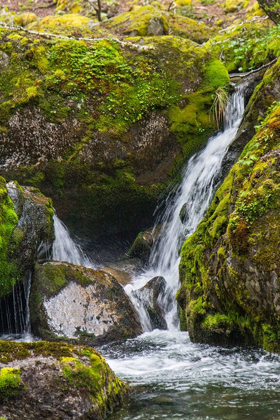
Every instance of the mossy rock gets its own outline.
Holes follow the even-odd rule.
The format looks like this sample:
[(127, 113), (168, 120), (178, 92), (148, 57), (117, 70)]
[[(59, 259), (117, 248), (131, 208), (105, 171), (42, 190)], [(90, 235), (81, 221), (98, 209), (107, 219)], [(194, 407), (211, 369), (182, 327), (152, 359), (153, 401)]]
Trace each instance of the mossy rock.
[(134, 337), (141, 333), (141, 326), (137, 315), (129, 299), (121, 286), (112, 275), (104, 271), (98, 271), (61, 262), (53, 262), (36, 266), (31, 290), (30, 303), (31, 325), (35, 334), (44, 339), (55, 341), (59, 340), (90, 345), (104, 344), (113, 341)]
[(6, 184), (5, 178), (0, 178), (0, 218), (1, 222), (0, 227), (0, 280), (1, 286), (0, 295), (0, 299), (4, 297), (8, 298), (17, 282), (24, 280), (30, 270), (32, 269), (37, 257), (39, 246), (45, 243), (50, 243), (53, 238), (53, 217), (52, 202), (38, 191), (33, 188), (22, 188), (16, 183), (12, 183)]
[(280, 268), (278, 256), (280, 216), (279, 212), (280, 182), (280, 148), (279, 135), (280, 107), (278, 102), (268, 109), (268, 115), (252, 140), (248, 143), (240, 157), (217, 192), (207, 213), (195, 232), (185, 243), (182, 250), (180, 269), (181, 287), (177, 297), (180, 305), (182, 326), (188, 329), (192, 340), (202, 342), (227, 345), (245, 344), (259, 346), (269, 351), (280, 352), (279, 299), (280, 294), (279, 283)]
[(173, 36), (133, 38), (118, 42), (110, 40), (88, 41), (49, 39), (34, 35), (1, 29), (1, 50), (9, 57), (9, 65), (0, 73), (1, 93), (3, 100), (0, 105), (0, 157), (2, 173), (23, 183), (37, 187), (53, 198), (55, 207), (66, 224), (83, 234), (99, 238), (106, 233), (126, 236), (129, 231), (133, 235), (138, 231), (152, 225), (152, 213), (158, 198), (167, 184), (181, 167), (184, 161), (203, 146), (216, 127), (209, 115), (216, 91), (220, 87), (227, 88), (229, 81), (228, 73), (222, 63), (205, 48), (189, 40)]
[(0, 358), (2, 367), (0, 371), (1, 409), (1, 415), (7, 418), (21, 419), (27, 416), (31, 419), (54, 417), (67, 419), (84, 417), (96, 420), (102, 419), (118, 405), (128, 392), (128, 386), (118, 379), (111, 370), (101, 355), (95, 350), (89, 347), (76, 347), (65, 344), (44, 342), (26, 343), (19, 343), (0, 341)]
[(210, 38), (213, 34), (214, 30), (203, 23), (183, 16), (167, 12), (161, 4), (154, 2), (153, 5), (145, 6), (136, 6), (128, 12), (115, 17), (103, 23), (101, 26), (107, 30), (117, 35), (132, 36), (161, 36), (170, 34), (186, 38), (201, 44)]

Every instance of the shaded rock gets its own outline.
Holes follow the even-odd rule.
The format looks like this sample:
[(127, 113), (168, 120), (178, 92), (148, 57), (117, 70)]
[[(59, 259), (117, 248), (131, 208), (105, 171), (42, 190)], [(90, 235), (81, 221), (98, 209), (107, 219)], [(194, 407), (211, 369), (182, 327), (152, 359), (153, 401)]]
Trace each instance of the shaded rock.
[(126, 254), (127, 257), (132, 258), (140, 258), (142, 262), (146, 262), (148, 261), (151, 249), (154, 242), (157, 238), (159, 234), (160, 228), (155, 229), (157, 230), (150, 229), (146, 231), (142, 232), (139, 233), (136, 238), (128, 252)]
[(25, 418), (32, 420), (45, 419), (71, 419), (85, 418), (95, 420), (103, 419), (115, 406), (119, 404), (128, 391), (128, 386), (118, 379), (111, 370), (105, 361), (96, 350), (88, 347), (74, 347), (66, 344), (41, 342), (27, 343), (19, 343), (0, 341), (0, 378), (1, 382), (0, 409), (0, 416), (13, 420), (19, 420)]
[[(208, 137), (215, 129), (213, 121), (209, 121), (209, 113), (213, 100), (213, 95), (218, 87), (228, 85), (229, 79), (227, 71), (221, 62), (205, 48), (189, 40), (171, 35), (136, 38), (116, 41), (109, 39), (86, 43), (76, 40), (40, 38), (40, 46), (35, 33), (15, 34), (6, 28), (1, 33), (1, 44), (10, 57), (17, 53), (16, 59), (9, 62), (9, 67), (0, 73), (0, 160), (1, 172), (9, 179), (17, 179), (20, 183), (36, 186), (45, 194), (52, 197), (58, 215), (75, 234), (99, 241), (101, 237), (109, 242), (114, 234), (126, 238), (153, 224), (153, 212), (160, 195), (174, 174), (190, 155), (204, 145)], [(200, 38), (200, 25), (192, 23), (192, 27)], [(159, 18), (164, 18), (165, 12), (159, 9)], [(158, 15), (149, 15), (147, 21)]]
[(32, 187), (20, 187), (16, 182), (10, 182), (6, 185), (5, 179), (0, 178), (0, 206), (1, 224), (0, 237), (1, 241), (0, 266), (0, 280), (1, 284), (0, 297), (7, 295), (12, 292), (13, 286), (18, 282), (26, 278), (27, 274), (32, 268), (37, 258), (40, 247), (49, 247), (54, 238), (53, 225), (53, 212), (51, 200), (40, 193), (40, 191)]
[(70, 264), (53, 262), (36, 266), (31, 293), (30, 302), (31, 322), (34, 332), (44, 339), (57, 340), (69, 340), (73, 342), (85, 343), (91, 345), (105, 343), (112, 341), (134, 337), (141, 333), (141, 329), (138, 318), (129, 299), (120, 284), (108, 273)]
[(133, 291), (133, 295), (138, 301), (147, 313), (149, 317), (152, 329), (157, 329), (166, 330), (167, 326), (164, 315), (161, 305), (166, 288), (167, 284), (165, 279), (161, 276), (157, 276), (149, 281), (146, 285), (141, 288), (137, 290)]
[(180, 219), (183, 224), (184, 224), (188, 217), (188, 205), (186, 202), (182, 207), (179, 214)]

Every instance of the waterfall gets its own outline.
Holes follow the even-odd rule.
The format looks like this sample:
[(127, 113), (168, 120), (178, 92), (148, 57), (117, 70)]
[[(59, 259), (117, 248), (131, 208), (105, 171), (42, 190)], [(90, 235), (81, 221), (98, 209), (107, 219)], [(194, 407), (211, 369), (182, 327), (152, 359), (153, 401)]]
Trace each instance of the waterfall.
[(1, 339), (18, 339), (21, 341), (32, 341), (30, 318), (29, 300), (31, 287), (32, 273), (30, 269), (24, 281), (16, 283), (11, 294), (3, 298), (0, 304), (0, 327)]
[(53, 242), (52, 253), (52, 260), (69, 262), (70, 263), (96, 269), (96, 267), (94, 264), (83, 251), (80, 246), (75, 243), (71, 237), (69, 232), (67, 228), (61, 220), (54, 214), (54, 225), (55, 241)]
[[(138, 311), (144, 332), (150, 330), (149, 318), (144, 306), (135, 296), (134, 290), (142, 287), (152, 278), (156, 276), (163, 276), (167, 283), (167, 289), (160, 304), (164, 312), (167, 325), (169, 330), (178, 329), (179, 325), (178, 310), (175, 294), (179, 287), (179, 275), (180, 249), (187, 237), (193, 233), (202, 219), (212, 199), (218, 183), (223, 160), (230, 144), (235, 137), (244, 111), (244, 92), (247, 85), (241, 84), (236, 89), (229, 101), (224, 115), (224, 130), (210, 139), (204, 149), (192, 157), (183, 171), (181, 184), (169, 194), (165, 211), (157, 221), (161, 226), (161, 234), (152, 249), (149, 262), (149, 269), (134, 279), (132, 283), (126, 286), (126, 291)], [(180, 212), (183, 207), (185, 215), (182, 222), (180, 218)]]

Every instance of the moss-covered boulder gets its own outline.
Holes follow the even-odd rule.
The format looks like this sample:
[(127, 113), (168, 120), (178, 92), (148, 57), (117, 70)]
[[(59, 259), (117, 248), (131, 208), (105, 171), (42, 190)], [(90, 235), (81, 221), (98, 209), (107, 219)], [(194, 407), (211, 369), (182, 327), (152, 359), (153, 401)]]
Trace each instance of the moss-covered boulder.
[(75, 343), (82, 343), (93, 345), (138, 336), (141, 332), (140, 323), (132, 305), (123, 288), (108, 272), (98, 271), (65, 263), (58, 263), (54, 262), (36, 266), (31, 292), (30, 301), (31, 323), (33, 331), (43, 339), (54, 340), (68, 340)]
[(9, 178), (17, 179), (22, 183), (38, 187), (47, 195), (52, 197), (57, 212), (70, 228), (95, 238), (103, 236), (106, 227), (107, 234), (134, 234), (152, 224), (152, 214), (157, 200), (165, 185), (188, 157), (202, 147), (215, 125), (208, 115), (217, 89), (228, 85), (229, 78), (224, 65), (205, 48), (191, 41), (172, 36), (132, 38), (128, 41), (98, 40), (48, 39), (24, 32), (1, 29), (1, 49), (4, 53), (6, 65), (0, 70), (0, 157), (1, 171)]
[(12, 293), (13, 288), (17, 282), (24, 280), (35, 263), (39, 250), (40, 245), (51, 243), (54, 237), (53, 230), (53, 213), (51, 200), (42, 195), (39, 190), (29, 187), (20, 187), (17, 183), (11, 182), (7, 184), (4, 178), (0, 178), (0, 280), (0, 299)]
[(183, 245), (180, 268), (181, 286), (178, 296), (181, 312), (182, 329), (188, 328), (192, 341), (220, 344), (239, 344), (256, 345), (270, 351), (280, 351), (280, 327), (279, 323), (280, 307), (279, 267), (280, 206), (280, 108), (278, 101), (268, 111), (268, 116), (259, 128), (257, 133), (245, 148), (242, 154), (217, 192), (205, 217), (198, 227), (196, 232)]
[(95, 350), (89, 347), (75, 347), (64, 344), (43, 342), (29, 343), (19, 343), (0, 341), (0, 416), (9, 419), (18, 419), (27, 418), (32, 420), (56, 418), (71, 419), (85, 418), (95, 420), (102, 419), (117, 406), (128, 392), (128, 386), (118, 379), (111, 370), (101, 355)]
[(206, 26), (203, 22), (199, 22), (184, 16), (170, 13), (159, 3), (153, 1), (153, 5), (143, 6), (135, 6), (128, 12), (115, 17), (103, 23), (102, 27), (117, 35), (134, 36), (161, 36), (170, 34), (187, 38), (196, 42), (202, 43), (209, 39), (214, 32), (212, 28)]

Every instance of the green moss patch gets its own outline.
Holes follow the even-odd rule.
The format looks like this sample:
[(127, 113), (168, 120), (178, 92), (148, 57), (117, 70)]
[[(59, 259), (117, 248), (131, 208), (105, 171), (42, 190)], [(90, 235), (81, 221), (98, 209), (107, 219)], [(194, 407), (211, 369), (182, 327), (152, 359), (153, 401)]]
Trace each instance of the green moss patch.
[(238, 71), (243, 72), (257, 68), (279, 56), (280, 50), (279, 31), (279, 27), (272, 26), (268, 21), (263, 22), (250, 22), (237, 25), (228, 28), (205, 44), (209, 49), (223, 61), (226, 67), (229, 72)]
[(269, 108), (267, 117), (262, 123), (253, 139), (248, 143), (240, 157), (217, 192), (204, 218), (193, 235), (187, 239), (182, 249), (180, 271), (182, 285), (177, 297), (181, 308), (181, 324), (188, 329), (193, 340), (224, 344), (234, 344), (238, 342), (260, 346), (268, 350), (279, 351), (279, 321), (278, 308), (273, 297), (273, 287), (268, 279), (279, 276), (278, 254), (279, 244), (279, 206), (280, 188), (279, 165), (279, 134), (280, 108), (278, 102)]
[(11, 291), (18, 278), (18, 272), (16, 267), (14, 263), (9, 260), (9, 252), (10, 242), (12, 237), (13, 231), (17, 224), (18, 220), (17, 216), (14, 209), (13, 204), (11, 200), (8, 195), (6, 187), (6, 182), (4, 178), (0, 177), (0, 287), (1, 285), (0, 297), (6, 294)]

